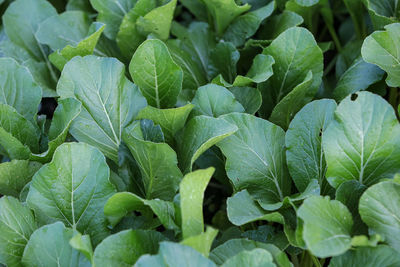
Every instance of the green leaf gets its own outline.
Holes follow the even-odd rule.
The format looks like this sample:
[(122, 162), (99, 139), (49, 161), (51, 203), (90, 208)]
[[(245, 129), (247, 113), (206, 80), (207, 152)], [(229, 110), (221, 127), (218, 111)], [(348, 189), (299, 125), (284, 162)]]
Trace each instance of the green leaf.
[(347, 207), (337, 200), (330, 200), (329, 197), (313, 196), (304, 201), (304, 202), (297, 211), (297, 215), (304, 221), (303, 237), (306, 243), (307, 247), (315, 256), (323, 258), (342, 254), (351, 248), (351, 239), (350, 234), (353, 223), (352, 216)]
[[(354, 234), (362, 234), (367, 233), (367, 228), (365, 224), (361, 220), (358, 207), (359, 205), (359, 201), (361, 196), (367, 188), (367, 187), (359, 183), (358, 181), (352, 180), (353, 181), (348, 181), (341, 184), (336, 191), (335, 199), (341, 201), (345, 205), (346, 205), (349, 210), (352, 214), (354, 222), (352, 232)], [(354, 247), (354, 239), (352, 242)]]
[(16, 111), (30, 122), (35, 124), (39, 105), (42, 97), (42, 90), (36, 83), (27, 68), (19, 64), (14, 60), (10, 58), (0, 58), (0, 99), (0, 103), (14, 107)]
[(263, 39), (268, 40), (272, 40), (279, 36), (282, 33), (288, 29), (292, 27), (298, 26), (304, 22), (303, 18), (299, 15), (297, 13), (286, 10), (279, 14), (275, 15), (271, 17), (266, 21), (268, 21), (265, 25), (260, 28), (260, 35)]
[(112, 226), (114, 226), (125, 216), (130, 212), (135, 211), (145, 211), (150, 209), (154, 214), (156, 214), (161, 223), (168, 229), (178, 231), (179, 229), (176, 222), (177, 221), (175, 211), (174, 203), (157, 199), (151, 200), (145, 200), (134, 194), (129, 192), (120, 192), (113, 195), (107, 202), (104, 207), (104, 213)]
[(180, 67), (173, 61), (166, 45), (160, 40), (152, 39), (154, 40), (147, 40), (140, 45), (133, 56), (129, 66), (129, 70), (135, 84), (138, 85), (142, 93), (146, 98), (149, 104), (158, 108), (167, 108), (172, 107), (176, 104), (177, 98), (182, 88), (183, 73)]
[[(267, 56), (262, 54), (258, 54), (254, 59), (252, 65), (246, 75), (246, 76), (239, 75), (234, 79), (233, 84), (226, 82), (222, 75), (218, 75), (213, 81), (215, 83), (223, 86), (228, 87), (236, 86), (241, 87), (250, 85), (254, 83), (261, 83), (267, 80), (273, 75), (272, 66), (275, 62), (271, 56)], [(226, 75), (230, 75), (229, 73)], [(236, 62), (233, 63), (236, 64)]]
[(280, 34), (268, 47), (264, 49), (263, 54), (272, 56), (275, 61), (273, 68), (274, 75), (267, 81), (259, 85), (263, 98), (263, 104), (260, 111), (261, 115), (265, 118), (269, 117), (274, 107), (289, 93), (297, 86), (305, 80), (310, 71), (312, 72), (312, 83), (309, 90), (311, 92), (320, 86), (323, 68), (323, 57), (322, 52), (311, 33), (304, 28), (293, 27)]
[(109, 181), (109, 170), (104, 157), (99, 150), (83, 143), (66, 143), (57, 148), (54, 154), (53, 160), (38, 171), (33, 178), (27, 199), (27, 203), (35, 212), (42, 223), (51, 223), (55, 221), (61, 221), (72, 228), (77, 230), (82, 233), (89, 233), (93, 239), (94, 244), (98, 244), (102, 239), (108, 235), (106, 219), (102, 211), (103, 207), (107, 200), (115, 191), (114, 187)]
[(377, 31), (373, 33), (364, 40), (361, 51), (363, 59), (367, 62), (378, 65), (382, 69), (387, 72), (388, 76), (386, 82), (389, 86), (394, 87), (400, 87), (400, 56), (398, 53), (398, 48), (400, 41), (400, 23), (396, 23), (389, 25), (385, 26), (385, 31)]
[(103, 240), (97, 247), (94, 253), (94, 265), (99, 266), (133, 266), (140, 256), (146, 254), (153, 254), (157, 253), (159, 247), (159, 243), (167, 239), (160, 233), (154, 231), (138, 230), (126, 230), (110, 236)]
[(55, 8), (47, 1), (43, 0), (32, 1), (28, 0), (18, 0), (11, 3), (2, 17), (6, 34), (12, 42), (28, 52), (33, 59), (37, 61), (42, 61), (47, 60), (47, 56), (45, 52), (45, 48), (41, 45), (35, 36), (35, 34), (41, 22), (52, 16), (57, 15)]
[(393, 109), (390, 104), (381, 97), (368, 92), (359, 92), (357, 95), (349, 96), (342, 101), (336, 110), (334, 119), (330, 124), (322, 137), (323, 148), (328, 168), (326, 176), (330, 184), (336, 188), (342, 183), (349, 180), (356, 180), (367, 186), (373, 185), (383, 178), (392, 178), (394, 174), (399, 171), (400, 157), (400, 127)]
[(389, 24), (394, 23), (399, 21), (400, 14), (399, 13), (400, 9), (396, 0), (365, 0), (364, 3), (368, 9), (371, 20), (373, 25), (375, 29), (380, 29)]
[(203, 1), (201, 0), (180, 0), (180, 3), (190, 11), (198, 20), (202, 21), (206, 21), (208, 20), (208, 16), (206, 7)]
[(326, 164), (321, 142), (322, 137), (327, 127), (333, 118), (333, 115), (337, 105), (333, 100), (324, 99), (311, 102), (298, 112), (290, 124), (286, 134), (285, 141), (287, 149), (286, 154), (289, 171), (298, 190), (303, 193), (312, 179), (317, 179), (324, 193), (327, 186), (325, 177), (326, 169)]
[(350, 250), (344, 254), (339, 256), (333, 257), (328, 267), (356, 266), (372, 267), (379, 266), (396, 266), (400, 264), (400, 256), (398, 252), (391, 248), (384, 245), (380, 245), (376, 247), (360, 247), (354, 250)]
[(29, 208), (22, 204), (16, 199), (12, 197), (5, 197), (0, 198), (0, 229), (1, 233), (0, 240), (0, 262), (8, 266), (23, 266), (21, 263), (21, 259), (26, 245), (31, 235), (35, 230), (37, 228), (34, 216), (33, 215)]
[(203, 170), (199, 170), (186, 174), (185, 176), (180, 184), (180, 201), (182, 221), (182, 230), (183, 238), (185, 239), (192, 236), (200, 235), (204, 231), (203, 212), (203, 204), (204, 192), (215, 170), (214, 168), (210, 168)]
[(149, 266), (156, 267), (176, 266), (185, 267), (190, 267), (194, 265), (194, 263), (196, 267), (216, 267), (215, 263), (205, 257), (194, 249), (188, 246), (182, 245), (177, 243), (167, 242), (161, 242), (160, 247), (158, 254), (154, 255), (145, 255), (140, 258), (139, 259), (134, 266), (137, 267), (145, 267)]
[(229, 83), (233, 83), (234, 79), (237, 74), (236, 65), (239, 59), (240, 54), (233, 44), (229, 42), (219, 42), (216, 46), (210, 53), (210, 63), (208, 73), (210, 77), (216, 77), (219, 73), (221, 77)]
[[(147, 119), (143, 119), (135, 122), (126, 128), (126, 132), (131, 132), (128, 134), (132, 135), (138, 139), (145, 141), (149, 141), (155, 143), (164, 143), (165, 141), (164, 135), (160, 126), (159, 125), (155, 125), (153, 121)], [(140, 124), (140, 127), (136, 127), (139, 126)]]
[(137, 28), (137, 22), (139, 18), (145, 16), (149, 12), (154, 9), (157, 5), (156, 0), (138, 0), (135, 4), (133, 8), (125, 15), (120, 25), (118, 33), (116, 37), (116, 41), (123, 55), (127, 58), (131, 58), (131, 57), (139, 45), (146, 39), (146, 35), (140, 33)]
[(74, 234), (74, 230), (67, 228), (60, 222), (56, 222), (56, 223), (44, 226), (35, 231), (31, 236), (25, 249), (22, 260), (24, 266), (32, 267), (37, 266), (47, 266), (51, 267), (62, 266), (90, 266), (90, 263), (83, 254), (72, 248), (69, 243)]
[(152, 10), (144, 16), (140, 16), (137, 21), (137, 28), (139, 32), (145, 35), (151, 34), (157, 38), (164, 40), (168, 39), (172, 21), (175, 9), (177, 2), (177, 0), (171, 0), (166, 4), (162, 6), (156, 8)]
[(315, 5), (321, 1), (319, 0), (295, 0), (296, 2), (297, 3), (302, 6), (307, 7)]
[(393, 182), (381, 182), (367, 189), (361, 197), (359, 205), (359, 211), (362, 219), (374, 233), (379, 234), (384, 237), (386, 242), (392, 247), (399, 252), (400, 250), (400, 224), (398, 216), (400, 209), (400, 184)]
[(290, 92), (276, 105), (272, 111), (269, 121), (270, 121), (280, 126), (285, 130), (289, 127), (290, 122), (295, 115), (306, 103), (310, 102), (317, 92), (317, 88), (312, 86), (313, 76), (311, 70), (307, 75), (303, 82), (298, 85)]
[(8, 105), (4, 104), (0, 104), (0, 137), (1, 153), (11, 159), (28, 159), (30, 152), (38, 152), (39, 148), (39, 131), (34, 125), (21, 115), (12, 107)]
[(47, 19), (41, 23), (35, 35), (37, 39), (40, 43), (48, 45), (54, 51), (59, 49), (63, 49), (65, 46), (70, 45), (76, 46), (83, 39), (87, 36), (91, 22), (90, 18), (86, 13), (79, 11), (66, 11), (59, 15), (55, 15)]
[(222, 35), (226, 28), (231, 24), (234, 19), (243, 13), (250, 9), (250, 5), (246, 4), (239, 7), (234, 0), (204, 0), (204, 2), (212, 18), (213, 18), (215, 30), (218, 35)]
[(243, 190), (230, 197), (227, 200), (227, 215), (230, 221), (235, 225), (240, 226), (252, 222), (262, 220), (276, 222), (284, 224), (284, 219), (279, 213), (275, 212), (269, 213), (262, 209), (254, 200), (247, 190)]
[(262, 101), (262, 97), (260, 91), (255, 88), (249, 87), (234, 87), (230, 88), (230, 90), (233, 94), (236, 99), (241, 103), (245, 110), (245, 112), (254, 115), (258, 110), (261, 106)]
[(194, 106), (193, 104), (188, 104), (182, 107), (167, 109), (159, 109), (149, 106), (146, 107), (140, 111), (136, 119), (150, 119), (156, 124), (160, 125), (162, 129), (168, 143), (172, 142), (175, 135), (178, 131), (182, 129), (188, 117)]
[(172, 24), (172, 34), (176, 36), (181, 40), (182, 44), (182, 49), (191, 55), (192, 57), (202, 70), (205, 77), (210, 78), (214, 77), (209, 77), (208, 70), (210, 62), (210, 52), (215, 46), (215, 37), (213, 33), (209, 28), (209, 26), (207, 23), (199, 22), (192, 22), (187, 29), (183, 27), (176, 23)]
[(254, 57), (253, 63), (246, 76), (238, 75), (233, 82), (233, 86), (238, 86), (240, 87), (247, 86), (253, 83), (260, 83), (264, 82), (270, 78), (273, 74), (272, 65), (275, 63), (274, 58), (268, 55), (259, 54)]
[(271, 253), (270, 253), (266, 250), (260, 248), (256, 248), (250, 251), (245, 250), (237, 254), (231, 258), (226, 261), (222, 266), (223, 267), (238, 267), (242, 266), (265, 267), (272, 267), (277, 266), (273, 263), (273, 259)]
[(39, 170), (42, 165), (36, 162), (31, 162), (27, 160), (13, 160), (9, 162), (5, 162), (0, 164), (0, 194), (18, 197), (21, 191), (26, 184), (30, 182), (34, 174)]
[(93, 260), (93, 250), (91, 242), (90, 237), (89, 235), (83, 235), (79, 233), (75, 233), (75, 235), (70, 239), (69, 243), (72, 247), (80, 252), (85, 255), (85, 256), (92, 264)]
[(97, 17), (97, 21), (101, 22), (107, 25), (104, 31), (105, 35), (109, 38), (113, 40), (116, 38), (119, 28), (124, 17), (131, 9), (137, 1), (133, 0), (90, 0), (92, 7), (99, 13)]
[(366, 62), (360, 57), (353, 62), (353, 63), (340, 78), (334, 90), (333, 95), (336, 101), (340, 101), (349, 95), (358, 91), (365, 90), (371, 85), (379, 81), (383, 78), (384, 71), (375, 65)]
[(182, 175), (182, 174), (177, 165), (177, 157), (175, 152), (168, 144), (162, 143), (156, 143), (144, 140), (142, 132), (140, 129), (140, 123), (135, 122), (124, 130), (122, 136), (124, 140), (136, 161), (140, 169), (142, 176), (141, 182), (143, 185), (143, 194), (146, 199), (150, 199), (159, 198), (165, 200), (172, 200), (178, 188)]
[(57, 147), (63, 143), (67, 137), (70, 126), (75, 118), (78, 116), (81, 111), (81, 104), (78, 100), (71, 98), (66, 98), (58, 101), (58, 106), (54, 112), (52, 121), (49, 130), (48, 136), (49, 142), (47, 151), (40, 154), (31, 154), (30, 159), (36, 161), (40, 162), (45, 163), (50, 161)]
[(198, 88), (195, 96), (192, 101), (192, 104), (195, 106), (190, 116), (195, 116), (204, 115), (212, 117), (216, 117), (233, 112), (243, 112), (245, 111), (242, 105), (236, 100), (234, 96), (230, 91), (223, 87), (218, 85), (213, 84), (209, 84)]
[(77, 118), (74, 119), (69, 132), (80, 142), (85, 142), (98, 148), (106, 156), (116, 162), (118, 161), (118, 150), (121, 140), (122, 131), (125, 126), (129, 125), (136, 116), (140, 110), (146, 106), (146, 101), (141, 94), (137, 87), (128, 80), (125, 76), (125, 66), (120, 62), (113, 58), (102, 58), (94, 56), (87, 56), (83, 57), (76, 57), (67, 63), (64, 68), (57, 87), (57, 91), (62, 99), (71, 97), (79, 100), (82, 104), (82, 110)]
[(199, 156), (212, 146), (236, 132), (238, 128), (224, 120), (219, 118), (214, 118), (202, 115), (203, 116), (197, 116), (191, 119), (187, 124), (182, 134), (182, 138), (179, 142), (178, 157), (179, 166), (184, 173), (191, 172), (193, 164)]
[(229, 24), (225, 32), (222, 37), (225, 41), (231, 42), (237, 47), (242, 45), (245, 43), (246, 39), (254, 35), (263, 21), (271, 15), (275, 8), (275, 1), (273, 1), (268, 4), (256, 10), (247, 13), (236, 18), (233, 22)]
[(181, 243), (182, 244), (188, 246), (189, 246), (195, 249), (199, 252), (206, 257), (208, 257), (214, 240), (218, 233), (218, 230), (214, 229), (211, 227), (207, 227), (206, 231), (198, 235), (191, 236), (184, 239)]
[(199, 87), (207, 83), (206, 76), (202, 69), (201, 63), (197, 61), (195, 57), (190, 53), (183, 49), (182, 50), (183, 43), (179, 40), (170, 39), (167, 41), (167, 45), (173, 59), (182, 69), (183, 73), (183, 85), (182, 83), (183, 90), (188, 89), (195, 90)]
[(285, 152), (284, 145), (285, 133), (281, 128), (267, 121), (248, 114), (233, 113), (222, 116), (221, 119), (237, 126), (239, 130), (232, 135), (217, 144), (227, 159), (226, 162), (226, 168), (228, 176), (236, 191), (247, 189), (250, 194), (259, 202), (264, 209), (271, 210), (275, 209), (278, 203), (283, 201), (284, 197), (290, 194), (291, 190), (291, 181), (289, 177), (285, 162)]
[(238, 254), (244, 251), (252, 251), (255, 249), (262, 249), (267, 251), (271, 254), (273, 258), (275, 263), (280, 267), (288, 267), (292, 266), (286, 254), (280, 250), (275, 246), (271, 244), (267, 244), (251, 240), (245, 239), (232, 239), (217, 247), (211, 252), (210, 257), (214, 262), (220, 265), (224, 264), (228, 260)]
[(88, 36), (77, 43), (75, 41), (75, 45), (68, 44), (62, 49), (56, 51), (49, 55), (49, 60), (60, 70), (62, 70), (66, 63), (74, 57), (77, 56), (84, 56), (93, 54), (95, 52), (104, 56), (106, 55), (95, 48), (98, 42), (105, 27), (105, 25), (100, 23), (93, 23), (89, 29)]

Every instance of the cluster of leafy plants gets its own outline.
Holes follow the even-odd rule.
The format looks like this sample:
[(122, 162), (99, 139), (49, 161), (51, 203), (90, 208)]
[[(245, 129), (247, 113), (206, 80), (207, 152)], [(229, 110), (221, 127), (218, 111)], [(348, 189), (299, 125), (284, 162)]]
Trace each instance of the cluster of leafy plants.
[(396, 112), (400, 82), (400, 4), (396, 0), (79, 0), (2, 0), (0, 8), (2, 19), (0, 40), (0, 266), (208, 266), (274, 266), (285, 267), (400, 266), (400, 127)]

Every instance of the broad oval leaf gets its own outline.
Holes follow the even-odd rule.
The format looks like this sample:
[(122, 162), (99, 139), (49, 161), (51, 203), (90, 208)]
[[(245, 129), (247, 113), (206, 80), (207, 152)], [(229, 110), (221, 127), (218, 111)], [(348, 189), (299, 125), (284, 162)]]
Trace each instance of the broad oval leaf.
[(75, 56), (84, 56), (92, 54), (99, 39), (105, 27), (105, 25), (101, 23), (93, 23), (92, 25), (88, 14), (80, 11), (67, 11), (61, 14), (51, 17), (41, 23), (36, 35), (39, 42), (48, 45), (54, 52), (48, 56), (50, 61), (61, 71), (66, 63)]
[(297, 211), (297, 215), (304, 221), (303, 238), (308, 248), (315, 256), (323, 258), (333, 256), (339, 255), (347, 251), (351, 246), (351, 238), (350, 234), (353, 223), (352, 216), (346, 206), (337, 200), (330, 200), (329, 197), (313, 196), (304, 201), (304, 202)]
[(313, 78), (311, 70), (307, 75), (303, 82), (298, 85), (281, 100), (274, 108), (269, 119), (272, 122), (280, 126), (286, 130), (288, 127), (292, 119), (299, 110), (314, 97), (317, 91), (317, 88), (312, 86)]
[(28, 69), (25, 67), (19, 64), (14, 60), (10, 58), (0, 58), (0, 65), (0, 103), (14, 107), (17, 112), (32, 123), (36, 123), (36, 116), (42, 96), (42, 91), (41, 87), (37, 85)]
[(260, 92), (258, 89), (250, 87), (231, 87), (230, 90), (238, 101), (241, 103), (245, 110), (245, 112), (254, 115), (258, 110), (261, 106), (262, 102), (262, 97)]
[(0, 263), (6, 264), (8, 266), (23, 266), (21, 262), (22, 256), (26, 245), (31, 235), (37, 227), (34, 217), (30, 209), (21, 203), (16, 199), (12, 197), (2, 197), (0, 200), (0, 230), (2, 234), (0, 236)]
[(206, 115), (212, 117), (218, 117), (221, 115), (230, 113), (235, 112), (243, 112), (245, 111), (242, 105), (237, 101), (232, 93), (227, 89), (221, 86), (213, 84), (209, 84), (198, 88), (195, 96), (192, 101), (192, 104), (195, 106), (192, 112), (191, 116)]
[(367, 186), (377, 183), (380, 179), (387, 178), (392, 178), (394, 174), (400, 170), (400, 127), (393, 109), (384, 99), (377, 95), (367, 92), (359, 92), (357, 95), (349, 96), (340, 103), (335, 112), (335, 116), (322, 137), (322, 144), (328, 168), (326, 176), (330, 184), (336, 188), (342, 183), (348, 180), (356, 180)]
[(244, 251), (252, 251), (255, 249), (262, 249), (268, 251), (272, 256), (275, 263), (280, 267), (287, 267), (292, 266), (285, 252), (282, 251), (272, 244), (268, 244), (247, 239), (231, 239), (219, 246), (213, 249), (210, 255), (210, 259), (211, 259), (216, 263), (220, 265), (224, 264), (228, 260), (238, 254)]
[(214, 21), (215, 30), (218, 35), (222, 35), (225, 30), (236, 17), (250, 9), (250, 5), (246, 4), (241, 6), (237, 5), (234, 0), (205, 0), (203, 1), (207, 8)]
[(63, 143), (67, 137), (70, 126), (75, 118), (78, 116), (81, 110), (81, 104), (78, 100), (71, 98), (67, 98), (58, 101), (58, 105), (55, 111), (54, 110), (52, 121), (49, 129), (48, 136), (49, 141), (45, 152), (38, 154), (31, 154), (30, 159), (31, 160), (40, 162), (45, 163), (50, 161), (57, 147)]
[(287, 149), (286, 154), (288, 169), (298, 190), (302, 192), (306, 189), (311, 180), (317, 178), (322, 188), (322, 191), (325, 191), (326, 183), (325, 175), (326, 171), (326, 163), (322, 148), (322, 136), (333, 117), (337, 104), (332, 100), (324, 99), (311, 102), (298, 112), (290, 124), (285, 137), (285, 142)]
[(113, 186), (109, 181), (109, 174), (110, 172), (103, 155), (95, 148), (83, 143), (66, 143), (57, 148), (54, 154), (53, 160), (48, 164), (42, 167), (34, 176), (28, 193), (27, 202), (29, 206), (33, 209), (42, 223), (51, 223), (55, 221), (61, 221), (72, 228), (76, 229), (82, 233), (89, 233), (96, 244), (108, 235), (109, 231), (103, 209), (104, 205), (109, 197), (116, 191)]
[(383, 266), (396, 266), (400, 265), (400, 256), (399, 252), (385, 245), (380, 245), (376, 247), (359, 247), (354, 250), (350, 250), (344, 254), (339, 256), (333, 257), (328, 267), (358, 266), (370, 267)]
[(2, 17), (4, 25), (5, 31), (12, 42), (23, 48), (25, 50), (37, 61), (47, 60), (47, 56), (45, 53), (45, 49), (36, 38), (35, 34), (38, 29), (40, 23), (52, 16), (57, 15), (56, 9), (46, 0), (37, 0), (33, 1), (29, 0), (18, 0), (11, 3)]
[(99, 13), (96, 20), (102, 22), (107, 25), (104, 32), (107, 37), (111, 39), (115, 39), (121, 23), (124, 17), (131, 9), (137, 1), (133, 0), (90, 0), (90, 3), (95, 10)]
[(179, 145), (178, 161), (181, 169), (184, 173), (191, 172), (193, 164), (199, 156), (212, 146), (236, 132), (238, 128), (234, 125), (222, 119), (202, 115), (195, 117), (189, 121), (184, 130)]
[(250, 251), (245, 250), (241, 252), (240, 252), (231, 258), (226, 261), (223, 265), (220, 266), (225, 267), (237, 267), (241, 266), (264, 267), (273, 267), (277, 266), (273, 263), (273, 259), (271, 254), (266, 250), (259, 248), (257, 248)]
[(268, 17), (272, 14), (275, 8), (275, 1), (273, 1), (268, 4), (260, 8), (253, 11), (247, 13), (236, 18), (227, 28), (223, 36), (224, 40), (231, 42), (237, 47), (242, 45), (245, 43), (246, 39), (254, 35), (262, 22)]
[(126, 58), (130, 58), (139, 45), (145, 40), (146, 36), (140, 33), (137, 28), (137, 21), (139, 17), (144, 16), (149, 12), (155, 8), (157, 4), (156, 0), (137, 0), (134, 6), (123, 18), (116, 37), (116, 41), (119, 47)]
[(385, 26), (385, 31), (377, 31), (373, 33), (364, 40), (361, 51), (363, 59), (367, 62), (377, 65), (382, 69), (386, 71), (388, 75), (386, 82), (389, 86), (394, 87), (400, 87), (400, 56), (398, 52), (400, 44), (400, 23), (396, 23)]
[(274, 75), (267, 81), (258, 86), (263, 96), (263, 103), (260, 112), (264, 118), (269, 118), (273, 108), (290, 92), (298, 85), (303, 82), (310, 71), (312, 72), (312, 82), (310, 92), (314, 88), (318, 88), (321, 83), (323, 68), (323, 56), (322, 52), (311, 33), (304, 28), (297, 27), (293, 27), (280, 34), (268, 47), (264, 49), (263, 54), (272, 56), (275, 61), (273, 68)]
[(173, 266), (188, 267), (192, 267), (194, 262), (197, 267), (216, 267), (215, 263), (205, 257), (194, 249), (188, 246), (176, 243), (168, 242), (160, 242), (160, 248), (158, 254), (154, 255), (145, 255), (139, 258), (134, 267), (146, 267), (150, 266), (155, 267)]
[(369, 229), (383, 236), (388, 244), (399, 252), (400, 252), (400, 223), (399, 219), (400, 209), (400, 184), (393, 182), (381, 182), (367, 189), (361, 197), (359, 205), (359, 210), (362, 220), (368, 225)]
[(4, 104), (0, 104), (0, 137), (1, 153), (11, 159), (28, 159), (31, 152), (35, 153), (39, 151), (39, 132), (37, 128), (29, 121), (24, 117), (17, 112), (14, 108), (8, 105)]
[(291, 181), (288, 174), (285, 157), (285, 133), (281, 128), (267, 121), (248, 114), (232, 113), (219, 117), (222, 119), (236, 126), (239, 130), (229, 137), (216, 144), (222, 151), (226, 158), (226, 168), (228, 176), (237, 191), (245, 189), (266, 209), (277, 209), (276, 205), (282, 201), (291, 191)]
[(369, 12), (371, 19), (373, 25), (375, 29), (380, 29), (389, 24), (393, 23), (398, 22), (400, 18), (398, 2), (395, 0), (367, 0), (363, 1), (365, 5)]
[(172, 107), (176, 104), (178, 96), (182, 88), (183, 74), (182, 69), (174, 62), (166, 45), (162, 41), (155, 39), (147, 40), (140, 45), (133, 56), (129, 66), (129, 70), (133, 80), (147, 100), (150, 105), (159, 108), (167, 108)]
[(172, 200), (178, 188), (179, 183), (182, 177), (182, 174), (177, 165), (177, 157), (175, 152), (167, 143), (157, 143), (144, 140), (142, 131), (140, 129), (140, 122), (135, 122), (126, 128), (123, 133), (123, 140), (124, 140), (136, 161), (140, 169), (142, 176), (143, 191), (145, 199), (150, 199), (159, 198), (165, 200)]
[(26, 184), (30, 182), (34, 174), (39, 170), (42, 165), (36, 162), (25, 160), (13, 160), (9, 162), (5, 162), (0, 164), (0, 194), (18, 197), (21, 191)]
[(40, 43), (48, 45), (52, 50), (56, 50), (61, 49), (68, 45), (72, 45), (76, 46), (79, 42), (87, 36), (91, 22), (90, 18), (86, 13), (79, 11), (67, 11), (57, 15), (50, 17), (41, 23), (36, 33), (36, 37)]
[(358, 91), (365, 90), (371, 85), (379, 81), (383, 78), (384, 72), (376, 65), (365, 62), (362, 58), (357, 58), (352, 64), (340, 78), (333, 93), (335, 100), (340, 101), (350, 94), (354, 93)]
[(252, 197), (247, 190), (242, 190), (227, 199), (227, 214), (229, 221), (235, 225), (240, 226), (248, 223), (257, 221), (262, 220), (284, 224), (283, 217), (279, 213), (275, 212), (269, 213), (261, 208), (255, 201)]
[(92, 266), (85, 256), (78, 251), (72, 248), (69, 243), (74, 234), (74, 230), (67, 228), (60, 222), (56, 222), (56, 223), (44, 226), (36, 230), (31, 236), (25, 249), (22, 260), (24, 266), (32, 267), (39, 266), (44, 266), (55, 267), (59, 266), (82, 267), (87, 267)]
[(171, 25), (174, 14), (175, 8), (178, 0), (171, 0), (164, 5), (155, 8), (143, 16), (140, 16), (137, 21), (137, 27), (140, 33), (146, 35), (150, 34), (159, 39), (164, 40), (168, 39)]
[(177, 225), (177, 221), (174, 203), (173, 202), (165, 201), (159, 199), (147, 200), (140, 197), (132, 193), (128, 192), (118, 192), (108, 199), (104, 207), (104, 213), (112, 226), (114, 226), (121, 221), (121, 219), (125, 216), (130, 212), (135, 211), (146, 212), (150, 209), (158, 218), (163, 225), (167, 229), (175, 230), (177, 232), (181, 231)]
[(194, 105), (190, 104), (181, 107), (168, 109), (159, 109), (149, 106), (146, 107), (140, 111), (136, 119), (150, 119), (156, 124), (160, 125), (162, 129), (166, 139), (167, 143), (172, 143), (174, 137), (177, 132), (183, 128), (188, 117), (194, 106)]
[(157, 253), (159, 247), (159, 243), (167, 239), (160, 232), (141, 230), (126, 230), (110, 236), (103, 240), (96, 248), (94, 255), (94, 265), (99, 266), (108, 266), (112, 267), (117, 266), (133, 266), (140, 256), (146, 254), (153, 254)]
[(118, 161), (118, 150), (121, 140), (123, 128), (131, 123), (141, 109), (146, 106), (146, 101), (136, 86), (129, 81), (125, 76), (125, 66), (120, 62), (113, 58), (102, 58), (94, 56), (87, 56), (83, 57), (76, 57), (67, 63), (64, 68), (57, 86), (57, 91), (62, 99), (71, 97), (79, 100), (82, 104), (82, 110), (77, 118), (74, 119), (70, 129), (71, 134), (79, 141), (87, 143), (96, 147), (109, 158), (116, 162)]

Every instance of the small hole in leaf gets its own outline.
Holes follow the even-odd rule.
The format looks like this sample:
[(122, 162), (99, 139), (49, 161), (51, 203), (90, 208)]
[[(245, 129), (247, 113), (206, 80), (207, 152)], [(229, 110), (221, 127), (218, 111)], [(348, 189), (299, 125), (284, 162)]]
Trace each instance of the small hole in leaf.
[(356, 94), (352, 94), (351, 97), (351, 101), (355, 101), (358, 97), (358, 95)]
[(319, 134), (320, 138), (322, 136), (322, 132), (323, 130), (324, 129), (320, 128)]

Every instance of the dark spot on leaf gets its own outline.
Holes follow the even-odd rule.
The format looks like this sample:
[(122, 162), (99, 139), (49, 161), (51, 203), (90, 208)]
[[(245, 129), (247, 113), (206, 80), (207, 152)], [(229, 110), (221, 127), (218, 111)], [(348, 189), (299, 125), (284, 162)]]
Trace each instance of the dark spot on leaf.
[(324, 129), (320, 128), (319, 134), (320, 138), (322, 136), (322, 132), (323, 130)]
[(351, 101), (355, 101), (358, 97), (358, 95), (354, 93), (354, 94), (351, 95)]

